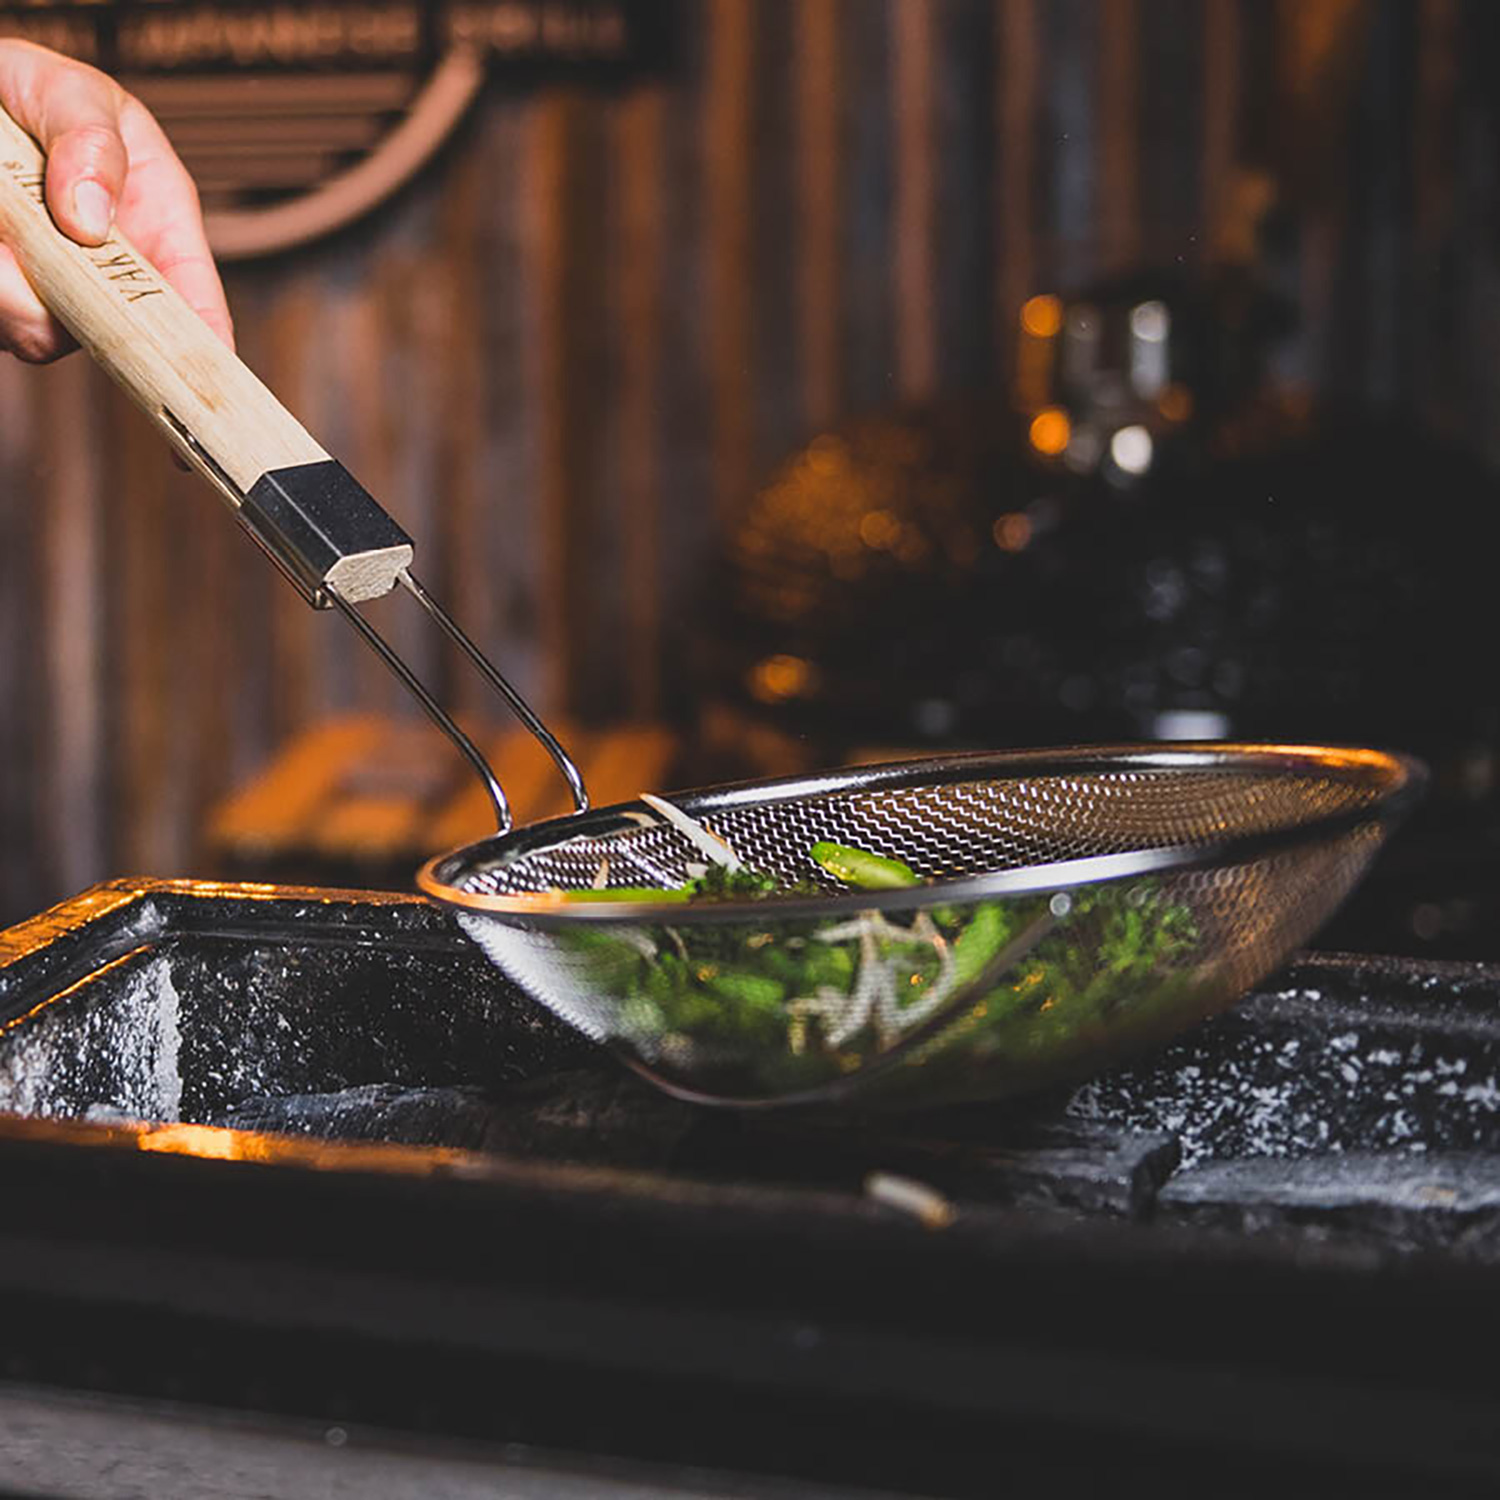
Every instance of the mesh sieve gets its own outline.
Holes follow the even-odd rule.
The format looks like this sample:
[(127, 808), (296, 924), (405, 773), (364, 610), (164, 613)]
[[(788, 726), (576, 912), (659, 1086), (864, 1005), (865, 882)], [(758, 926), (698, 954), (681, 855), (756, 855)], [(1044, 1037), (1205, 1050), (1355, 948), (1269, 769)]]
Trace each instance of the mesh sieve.
[[(787, 895), (663, 907), (629, 899), (570, 905), (560, 893), (589, 887), (680, 886), (703, 858), (689, 839), (638, 802), (555, 820), (474, 845), (430, 863), (418, 878), (426, 891), (457, 909), (466, 929), (525, 991), (666, 1087), (685, 1096), (744, 1104), (802, 1102), (859, 1093), (868, 1102), (932, 1103), (1024, 1093), (1078, 1077), (1224, 1007), (1314, 933), (1351, 890), (1425, 779), (1415, 761), (1370, 750), (1219, 745), (1117, 748), (956, 756), (685, 794), (672, 800), (727, 841), (747, 864), (777, 877)], [(809, 849), (825, 838), (905, 861), (926, 883), (898, 891), (848, 891), (811, 859)]]

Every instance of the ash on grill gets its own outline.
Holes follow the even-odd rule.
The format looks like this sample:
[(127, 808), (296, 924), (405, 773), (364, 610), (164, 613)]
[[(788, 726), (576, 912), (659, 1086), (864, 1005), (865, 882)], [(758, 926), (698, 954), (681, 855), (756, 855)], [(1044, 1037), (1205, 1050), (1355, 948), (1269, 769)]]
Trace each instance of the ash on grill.
[(1500, 1473), (1494, 1365), (1463, 1358), (1495, 1346), (1500, 1225), (1500, 970), (1315, 957), (1144, 1065), (1027, 1107), (858, 1118), (703, 1111), (657, 1095), (520, 997), (434, 908), (412, 901), (271, 889), (118, 882), (0, 937), (0, 1300), (0, 1437), (35, 1418), (38, 1389), (113, 1393), (138, 1429), (141, 1402), (173, 1402), (166, 1420), (223, 1411), (347, 1434), (354, 1452), (380, 1432), (471, 1469), (478, 1443), (500, 1469), (538, 1450), (662, 1467), (649, 1492), (699, 1493), (704, 1468), (754, 1475), (753, 1493), (776, 1493), (772, 1475), (913, 1494), (993, 1495), (996, 1473), (1083, 1495), (1139, 1477), (1160, 1494), (1284, 1494), (1492, 1492)]
[(1500, 1032), (1476, 1049), (1473, 1036), (1416, 1034), (1367, 995), (1339, 1003), (1322, 993), (1329, 965), (1308, 968), (1304, 984), (1254, 996), (1238, 1015), (1223, 1019), (1144, 1069), (1116, 1072), (1040, 1109), (946, 1111), (910, 1118), (743, 1117), (709, 1112), (671, 1100), (615, 1070), (567, 1070), (493, 1093), (473, 1086), (420, 1087), (376, 1083), (331, 1092), (253, 1096), (207, 1116), (206, 1124), (325, 1138), (441, 1146), (556, 1161), (650, 1169), (701, 1178), (854, 1193), (868, 1175), (888, 1169), (930, 1186), (954, 1203), (1084, 1211), (1235, 1228), (1339, 1231), (1403, 1251), (1441, 1245), (1500, 1260)]
[[(1024, 1108), (968, 1107), (916, 1115), (740, 1114), (702, 1110), (661, 1096), (525, 1003), (432, 911), (413, 902), (254, 901), (163, 889), (81, 930), (71, 961), (92, 976), (55, 999), (69, 941), (50, 942), (0, 970), (0, 1002), (15, 1019), (0, 1037), (0, 1110), (49, 1119), (179, 1121), (332, 1140), (388, 1142), (661, 1174), (664, 1178), (780, 1193), (813, 1191), (872, 1213), (895, 1213), (863, 1195), (870, 1174), (896, 1174), (932, 1188), (964, 1214), (1006, 1208), (1353, 1238), (1395, 1254), (1440, 1244), (1467, 1257), (1500, 1257), (1500, 1195), (1494, 1188), (1500, 1133), (1500, 974), (1484, 966), (1309, 957), (1274, 984), (1143, 1064)], [(100, 957), (128, 948), (125, 962), (99, 964)]]

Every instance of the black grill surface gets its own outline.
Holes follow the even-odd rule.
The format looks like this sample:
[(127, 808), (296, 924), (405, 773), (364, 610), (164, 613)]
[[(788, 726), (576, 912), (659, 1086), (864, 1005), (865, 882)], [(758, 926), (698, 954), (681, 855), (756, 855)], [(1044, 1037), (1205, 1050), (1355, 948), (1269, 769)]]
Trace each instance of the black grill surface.
[(1500, 969), (1307, 954), (1233, 1011), (1140, 1065), (1023, 1109), (971, 1107), (924, 1115), (730, 1115), (667, 1100), (526, 1004), (436, 910), (416, 901), (269, 888), (118, 882), (0, 937), (0, 1291), (0, 1377), (16, 1382), (365, 1424), (419, 1434), (932, 1493), (993, 1493), (994, 1464), (1088, 1489), (1097, 1446), (1158, 1476), (1165, 1451), (1215, 1464), (1215, 1493), (1247, 1493), (1295, 1460), (1310, 1486), (1357, 1480), (1372, 1493), (1500, 1477), (1499, 1376), (1471, 1359), (1500, 1329)]

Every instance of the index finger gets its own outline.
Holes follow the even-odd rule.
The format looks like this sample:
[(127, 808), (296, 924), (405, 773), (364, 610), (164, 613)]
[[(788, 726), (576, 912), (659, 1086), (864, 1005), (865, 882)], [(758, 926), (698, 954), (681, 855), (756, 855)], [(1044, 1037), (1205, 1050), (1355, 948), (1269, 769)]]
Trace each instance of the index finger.
[(62, 231), (80, 243), (97, 246), (108, 235), (116, 203), (128, 173), (127, 150), (118, 130), (122, 91), (105, 75), (86, 65), (25, 42), (11, 41), (0, 47), (0, 104), (38, 142), (46, 159), (45, 193), (48, 207)]

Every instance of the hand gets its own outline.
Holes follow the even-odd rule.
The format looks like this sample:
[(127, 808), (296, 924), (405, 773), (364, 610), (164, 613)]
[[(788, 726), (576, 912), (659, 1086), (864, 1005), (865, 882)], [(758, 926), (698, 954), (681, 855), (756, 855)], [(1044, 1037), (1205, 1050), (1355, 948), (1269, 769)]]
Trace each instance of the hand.
[[(141, 103), (101, 72), (27, 42), (0, 40), (0, 103), (38, 141), (47, 159), (45, 187), (46, 202), (61, 230), (83, 245), (97, 245), (107, 238), (115, 222), (227, 345), (234, 346), (231, 319), (204, 232), (196, 187), (158, 124)], [(9, 250), (0, 244), (0, 347), (31, 363), (48, 362), (72, 350), (74, 342), (38, 300)]]

